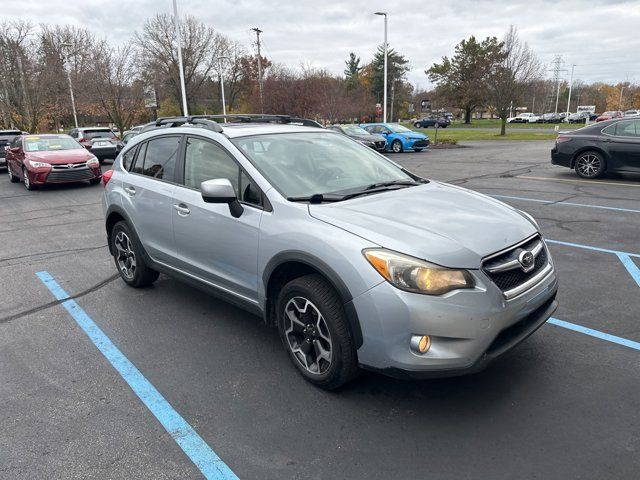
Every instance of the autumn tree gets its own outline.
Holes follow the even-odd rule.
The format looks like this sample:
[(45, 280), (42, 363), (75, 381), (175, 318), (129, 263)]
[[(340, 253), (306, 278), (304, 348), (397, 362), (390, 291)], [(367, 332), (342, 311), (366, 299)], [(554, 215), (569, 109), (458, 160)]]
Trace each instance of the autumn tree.
[(425, 72), (431, 81), (441, 89), (442, 93), (452, 99), (457, 107), (465, 110), (465, 123), (470, 123), (472, 113), (478, 106), (483, 105), (487, 97), (487, 85), (488, 77), (495, 67), (503, 59), (502, 44), (494, 37), (488, 37), (479, 43), (473, 35), (469, 39), (461, 41), (455, 48), (455, 53), (451, 58), (443, 57), (441, 63), (435, 63)]

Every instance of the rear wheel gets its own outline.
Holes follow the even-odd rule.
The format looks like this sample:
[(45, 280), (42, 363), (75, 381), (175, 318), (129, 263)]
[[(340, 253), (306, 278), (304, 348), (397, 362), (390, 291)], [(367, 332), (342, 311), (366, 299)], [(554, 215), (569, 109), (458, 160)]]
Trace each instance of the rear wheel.
[(89, 182), (91, 185), (95, 185), (99, 183), (101, 179), (99, 178), (93, 178), (95, 179), (90, 179)]
[(574, 168), (579, 177), (591, 179), (600, 177), (604, 174), (606, 167), (605, 161), (601, 154), (593, 151), (588, 151), (580, 154), (576, 160)]
[(414, 123), (414, 127), (417, 128), (422, 128), (422, 126), (419, 122), (415, 122), (417, 123)]
[(126, 222), (122, 221), (115, 224), (112, 230), (111, 237), (111, 248), (116, 266), (123, 280), (129, 285), (135, 288), (138, 288), (150, 285), (157, 280), (160, 273), (146, 265), (142, 255), (142, 248)]
[(402, 144), (399, 139), (398, 141), (397, 139), (392, 142), (391, 148), (394, 153), (401, 153), (403, 150)]
[(353, 379), (359, 371), (356, 352), (348, 326), (346, 315), (341, 299), (331, 285), (321, 275), (313, 274), (297, 278), (286, 284), (279, 294), (277, 303), (278, 325), (281, 338), (291, 360), (305, 379), (317, 386), (326, 389), (336, 389)]
[(7, 169), (9, 178), (11, 183), (15, 183), (19, 182), (19, 178), (14, 175), (13, 174), (10, 166), (7, 162)]

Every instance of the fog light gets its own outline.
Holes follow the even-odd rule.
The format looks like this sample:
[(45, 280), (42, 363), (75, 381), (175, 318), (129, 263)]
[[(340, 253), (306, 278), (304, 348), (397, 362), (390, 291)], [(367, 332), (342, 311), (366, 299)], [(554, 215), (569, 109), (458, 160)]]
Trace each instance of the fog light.
[(417, 353), (422, 354), (426, 353), (429, 349), (431, 345), (431, 340), (430, 336), (426, 335), (422, 336), (416, 335), (412, 337), (410, 343), (410, 347), (413, 351)]

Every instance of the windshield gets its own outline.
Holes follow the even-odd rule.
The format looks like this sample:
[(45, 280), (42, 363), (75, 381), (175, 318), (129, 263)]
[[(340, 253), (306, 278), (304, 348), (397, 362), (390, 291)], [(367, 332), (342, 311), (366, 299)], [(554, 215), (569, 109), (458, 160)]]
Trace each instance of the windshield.
[(363, 189), (375, 183), (413, 180), (410, 176), (394, 164), (370, 149), (344, 137), (320, 132), (316, 133), (307, 132), (252, 136), (235, 139), (234, 143), (238, 146), (272, 185), (286, 197), (299, 197), (320, 194), (345, 194)]
[(387, 126), (390, 129), (394, 132), (397, 133), (407, 133), (407, 132), (411, 133), (413, 131), (401, 125), (397, 124), (391, 124)]
[(52, 151), (65, 150), (82, 149), (84, 148), (80, 144), (70, 137), (25, 137), (24, 150), (27, 152), (33, 152)]
[(340, 127), (343, 131), (344, 132), (349, 135), (366, 135), (366, 136), (370, 135), (367, 131), (360, 127), (355, 125), (344, 125)]

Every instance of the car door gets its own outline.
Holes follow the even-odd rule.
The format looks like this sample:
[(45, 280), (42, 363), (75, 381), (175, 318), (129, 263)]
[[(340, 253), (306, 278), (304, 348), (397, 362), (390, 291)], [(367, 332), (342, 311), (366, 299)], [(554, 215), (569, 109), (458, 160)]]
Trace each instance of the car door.
[[(640, 120), (628, 120), (619, 122), (606, 128), (603, 133), (608, 136), (608, 140), (607, 144), (610, 160), (610, 164), (607, 168), (611, 170), (640, 173)], [(615, 126), (615, 129), (610, 128)]]
[(165, 264), (169, 263), (175, 254), (175, 248), (172, 225), (172, 205), (176, 174), (176, 166), (182, 140), (182, 135), (169, 135), (154, 138), (140, 145), (129, 173), (123, 176), (123, 188), (124, 194), (122, 200), (124, 209), (129, 215), (136, 231), (145, 250), (154, 260)]
[(23, 142), (22, 137), (18, 137), (11, 143), (10, 148), (7, 152), (7, 168), (11, 168), (13, 175), (22, 178), (22, 171), (24, 159)]
[[(257, 271), (259, 227), (263, 212), (264, 196), (229, 152), (222, 145), (206, 138), (188, 135), (185, 145), (183, 182), (175, 188), (173, 204), (173, 225), (176, 247), (176, 258), (180, 269), (190, 275), (246, 301), (257, 303), (258, 279)], [(231, 182), (245, 211), (237, 218), (232, 216), (228, 204), (205, 203), (200, 192), (200, 185), (203, 181), (225, 177)]]

